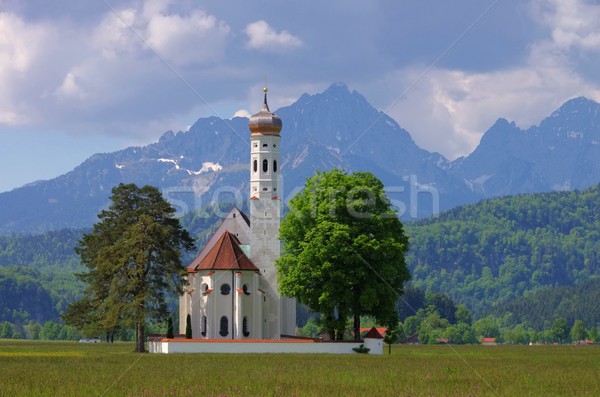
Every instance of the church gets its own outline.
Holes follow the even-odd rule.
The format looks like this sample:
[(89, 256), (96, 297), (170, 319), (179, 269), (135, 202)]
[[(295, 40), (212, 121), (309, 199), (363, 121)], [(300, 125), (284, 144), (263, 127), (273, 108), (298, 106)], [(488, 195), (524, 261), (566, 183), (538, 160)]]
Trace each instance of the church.
[(259, 339), (279, 339), (288, 335), (295, 335), (296, 319), (296, 303), (294, 299), (280, 296), (274, 263), (281, 255), (281, 243), (278, 238), (282, 211), (282, 182), (280, 164), (280, 147), (282, 120), (269, 110), (267, 99), (267, 87), (264, 91), (264, 102), (260, 111), (249, 119), (250, 141), (250, 199), (248, 216), (236, 208), (232, 209), (194, 260), (187, 266), (188, 284), (184, 293), (180, 298), (179, 330), (183, 333), (186, 328), (186, 318), (191, 315), (192, 339), (226, 339), (230, 340)]

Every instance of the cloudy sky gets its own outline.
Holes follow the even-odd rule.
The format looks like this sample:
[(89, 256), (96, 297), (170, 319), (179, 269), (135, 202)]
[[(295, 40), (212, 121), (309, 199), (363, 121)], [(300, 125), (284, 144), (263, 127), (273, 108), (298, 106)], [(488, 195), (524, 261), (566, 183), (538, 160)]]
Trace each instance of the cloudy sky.
[(451, 159), (470, 153), (497, 117), (504, 117), (525, 128), (537, 123), (569, 98), (582, 95), (600, 101), (600, 3), (596, 0), (418, 0), (343, 0), (290, 2), (270, 0), (176, 0), (0, 0), (0, 192), (40, 179), (47, 179), (65, 173), (94, 153), (117, 150), (126, 146), (151, 143), (167, 130), (183, 130), (199, 118), (215, 115), (226, 119), (237, 112), (258, 110), (264, 75), (268, 75), (271, 109), (289, 105), (304, 93), (318, 93), (339, 80), (363, 94), (371, 104), (395, 118), (422, 148), (439, 152)]

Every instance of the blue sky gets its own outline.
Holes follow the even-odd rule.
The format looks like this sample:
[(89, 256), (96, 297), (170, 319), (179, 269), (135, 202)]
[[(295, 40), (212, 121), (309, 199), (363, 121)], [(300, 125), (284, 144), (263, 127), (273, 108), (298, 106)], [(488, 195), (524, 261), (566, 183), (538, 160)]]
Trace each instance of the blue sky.
[(582, 95), (600, 101), (600, 3), (583, 0), (538, 0), (518, 1), (458, 0), (453, 2), (388, 0), (351, 1), (347, 0), (289, 2), (233, 0), (211, 1), (179, 0), (53, 0), (0, 0), (0, 168), (0, 193), (39, 179), (48, 179), (67, 172), (94, 153), (154, 142), (165, 130), (183, 130), (199, 118), (214, 115), (225, 118), (258, 110), (264, 75), (268, 75), (271, 109), (289, 105), (304, 93), (317, 93), (339, 80), (363, 94), (369, 102), (398, 121), (422, 148), (441, 153), (450, 159), (470, 153), (497, 117), (504, 117), (524, 128), (537, 123), (569, 98)]

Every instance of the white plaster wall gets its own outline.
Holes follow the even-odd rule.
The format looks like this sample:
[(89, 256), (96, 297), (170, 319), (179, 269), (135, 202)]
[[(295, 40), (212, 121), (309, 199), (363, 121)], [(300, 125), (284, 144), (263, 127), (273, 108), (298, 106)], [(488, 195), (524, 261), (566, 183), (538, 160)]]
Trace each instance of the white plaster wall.
[(380, 355), (383, 353), (383, 339), (377, 339), (365, 338), (364, 341), (364, 346), (370, 349), (369, 354)]
[(255, 353), (309, 353), (316, 354), (320, 353), (333, 354), (357, 354), (352, 349), (359, 346), (361, 343), (329, 343), (325, 342), (313, 343), (297, 342), (299, 343), (281, 342), (282, 343), (274, 342), (263, 343), (251, 342), (237, 342), (233, 343), (229, 342), (182, 342), (170, 341), (168, 342), (148, 342), (148, 350), (152, 353)]
[[(213, 330), (212, 338), (219, 339), (231, 339), (234, 337), (235, 317), (234, 303), (236, 294), (235, 287), (235, 272), (227, 270), (222, 271), (218, 270), (213, 275), (215, 288), (211, 295), (213, 295), (209, 298), (215, 301), (215, 311), (211, 318), (213, 319), (212, 324), (208, 326)], [(220, 334), (220, 327), (221, 319), (225, 315), (228, 319), (228, 333), (225, 337)], [(230, 293), (227, 295), (221, 295), (221, 288), (224, 284), (228, 284), (231, 289)]]

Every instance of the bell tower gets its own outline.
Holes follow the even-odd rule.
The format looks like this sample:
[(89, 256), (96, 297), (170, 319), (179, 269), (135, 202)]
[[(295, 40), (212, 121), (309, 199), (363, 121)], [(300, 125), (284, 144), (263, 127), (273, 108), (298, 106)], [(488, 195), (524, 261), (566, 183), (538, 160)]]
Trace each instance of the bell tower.
[(264, 100), (261, 110), (250, 118), (249, 122), (251, 154), (250, 159), (250, 204), (251, 254), (252, 260), (260, 270), (264, 284), (262, 288), (264, 296), (263, 303), (263, 338), (279, 338), (281, 334), (295, 334), (295, 300), (281, 297), (278, 290), (276, 271), (274, 264), (281, 254), (281, 245), (279, 239), (279, 230), (282, 208), (282, 181), (280, 173), (280, 146), (282, 123), (281, 119), (270, 111), (267, 101), (268, 88), (264, 87)]

